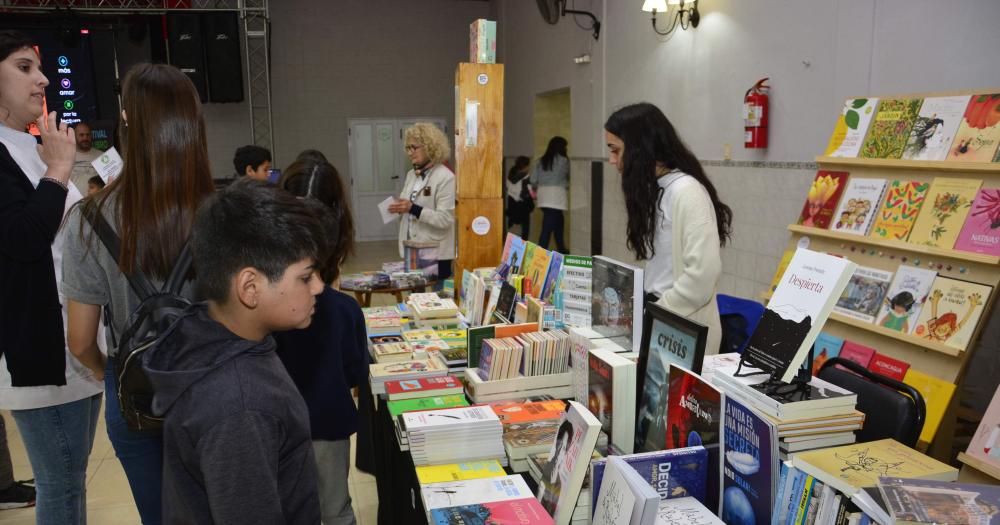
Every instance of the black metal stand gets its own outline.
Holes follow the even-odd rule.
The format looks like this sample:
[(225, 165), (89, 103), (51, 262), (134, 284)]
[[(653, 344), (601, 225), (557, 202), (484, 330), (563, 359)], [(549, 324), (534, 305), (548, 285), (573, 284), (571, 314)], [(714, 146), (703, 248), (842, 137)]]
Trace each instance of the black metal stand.
[(809, 399), (811, 392), (810, 382), (812, 378), (813, 358), (813, 348), (811, 348), (806, 360), (798, 370), (796, 375), (791, 382), (786, 383), (779, 378), (776, 371), (758, 371), (741, 373), (743, 365), (756, 368), (755, 363), (749, 361), (744, 353), (741, 358), (733, 377), (748, 377), (756, 375), (770, 374), (769, 378), (762, 382), (750, 386), (755, 389), (770, 397), (791, 401)]

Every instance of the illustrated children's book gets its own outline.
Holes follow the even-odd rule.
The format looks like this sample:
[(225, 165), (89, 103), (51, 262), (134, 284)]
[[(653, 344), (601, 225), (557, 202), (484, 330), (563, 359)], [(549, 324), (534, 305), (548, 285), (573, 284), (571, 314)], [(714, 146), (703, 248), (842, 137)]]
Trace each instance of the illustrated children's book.
[(825, 229), (829, 226), (835, 210), (846, 185), (849, 176), (848, 172), (840, 172), (820, 170), (817, 174), (809, 190), (806, 201), (798, 221), (800, 225)]
[(862, 236), (867, 235), (873, 222), (887, 184), (886, 179), (850, 178), (846, 189), (831, 223), (830, 230)]
[(772, 503), (779, 473), (777, 426), (762, 414), (729, 396), (725, 400), (724, 435), (723, 444), (724, 456), (722, 510), (720, 517), (727, 523), (766, 525), (771, 524)]
[(1000, 255), (1000, 189), (981, 189), (978, 193), (963, 227), (954, 246), (955, 250), (993, 255)]
[(945, 160), (954, 161), (977, 162), (990, 162), (998, 151), (1000, 142), (1000, 93), (992, 94), (977, 94), (972, 96), (966, 109), (958, 131)]
[(820, 369), (827, 360), (839, 356), (842, 347), (844, 343), (844, 339), (832, 335), (825, 332), (821, 332), (814, 343), (813, 350), (813, 366), (812, 373), (814, 376), (818, 375)]
[(925, 98), (918, 115), (914, 121), (902, 158), (909, 160), (944, 160), (947, 156), (970, 99), (969, 95), (959, 96), (935, 97)]
[(569, 525), (589, 466), (589, 460), (594, 451), (601, 425), (599, 421), (582, 405), (574, 401), (569, 401), (569, 408), (560, 423), (556, 438), (549, 452), (550, 460), (546, 463), (538, 489), (537, 497), (546, 511), (555, 518), (557, 525)]
[(883, 301), (876, 322), (880, 326), (904, 333), (911, 333), (916, 326), (916, 320), (925, 302), (931, 286), (937, 274), (934, 270), (923, 269), (912, 266), (900, 265)]
[(885, 271), (874, 268), (858, 266), (855, 270), (834, 308), (837, 313), (867, 322), (873, 322), (881, 306), (892, 279), (892, 272)]
[(671, 364), (669, 374), (669, 391), (667, 401), (667, 414), (668, 426), (665, 448), (670, 449), (703, 445), (708, 452), (708, 473), (706, 483), (706, 505), (711, 509), (719, 508), (720, 499), (722, 430), (725, 398), (723, 393), (696, 374), (676, 365)]
[(930, 183), (917, 181), (893, 180), (888, 187), (880, 209), (877, 214), (870, 235), (875, 238), (906, 241), (909, 236), (914, 223), (925, 200)]
[(953, 248), (977, 192), (982, 184), (980, 179), (936, 178), (932, 183), (925, 203), (915, 223), (909, 239), (910, 243), (948, 249)]
[(914, 479), (892, 478), (881, 478), (878, 487), (888, 510), (896, 524), (934, 524), (938, 523), (987, 525), (1000, 523), (1000, 487), (988, 485), (963, 483), (952, 483)]
[(879, 98), (855, 98), (846, 100), (828, 144), (824, 155), (834, 157), (857, 157), (875, 112)]
[(922, 338), (942, 343), (947, 346), (961, 350), (966, 349), (973, 334), (992, 290), (992, 286), (938, 276), (933, 283), (927, 302), (920, 314), (917, 327), (913, 333)]
[(913, 123), (917, 116), (923, 100), (919, 98), (909, 99), (882, 99), (859, 154), (860, 158), (900, 159), (910, 135)]
[(1000, 468), (1000, 388), (994, 395), (967, 449), (966, 453), (991, 465), (995, 468)]
[(918, 390), (925, 400), (926, 412), (924, 425), (919, 438), (920, 442), (929, 443), (933, 440), (941, 421), (955, 391), (956, 387), (954, 383), (942, 380), (919, 371), (911, 367), (904, 377), (903, 382)]

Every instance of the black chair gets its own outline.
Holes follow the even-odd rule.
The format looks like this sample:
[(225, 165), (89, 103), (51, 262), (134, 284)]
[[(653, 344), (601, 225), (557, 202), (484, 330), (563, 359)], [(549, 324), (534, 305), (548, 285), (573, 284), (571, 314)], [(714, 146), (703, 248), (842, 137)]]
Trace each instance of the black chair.
[[(857, 394), (857, 409), (866, 415), (862, 429), (857, 434), (857, 442), (865, 442), (891, 438), (910, 447), (915, 447), (924, 424), (926, 411), (925, 402), (919, 391), (906, 384), (872, 371), (853, 361), (837, 357), (827, 360), (822, 366), (818, 374), (820, 378)], [(848, 370), (834, 367), (838, 365)]]

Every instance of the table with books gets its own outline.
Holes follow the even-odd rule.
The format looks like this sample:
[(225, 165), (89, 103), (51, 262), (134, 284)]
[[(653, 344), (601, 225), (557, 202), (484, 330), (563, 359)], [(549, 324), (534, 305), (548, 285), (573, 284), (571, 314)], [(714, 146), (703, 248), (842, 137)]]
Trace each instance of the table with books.
[(359, 274), (350, 274), (342, 276), (339, 287), (343, 291), (352, 293), (362, 307), (370, 307), (373, 294), (392, 294), (398, 303), (403, 302), (403, 293), (425, 292), (428, 287), (432, 288), (437, 284), (436, 280), (426, 278), (421, 272), (406, 272), (390, 274), (383, 272), (367, 272)]

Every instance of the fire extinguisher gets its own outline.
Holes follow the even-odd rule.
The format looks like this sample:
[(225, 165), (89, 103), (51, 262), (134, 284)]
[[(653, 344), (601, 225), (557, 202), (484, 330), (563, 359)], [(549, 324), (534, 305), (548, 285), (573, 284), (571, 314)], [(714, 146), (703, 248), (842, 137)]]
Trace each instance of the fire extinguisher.
[(754, 84), (746, 93), (744, 99), (743, 110), (745, 125), (745, 140), (744, 147), (748, 149), (761, 148), (768, 148), (768, 129), (769, 99), (768, 94), (769, 86), (763, 85), (769, 78), (763, 78)]

